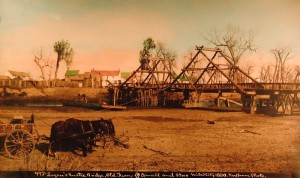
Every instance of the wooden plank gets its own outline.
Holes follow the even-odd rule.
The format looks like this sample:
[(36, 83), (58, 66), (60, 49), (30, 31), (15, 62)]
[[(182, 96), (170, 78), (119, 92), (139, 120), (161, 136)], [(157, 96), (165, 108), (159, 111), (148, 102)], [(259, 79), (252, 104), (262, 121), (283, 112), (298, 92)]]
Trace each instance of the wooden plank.
[(219, 97), (217, 98), (222, 99), (226, 101), (226, 100), (232, 103), (234, 103), (240, 106), (242, 106), (242, 104), (236, 101), (229, 99), (225, 97)]
[(194, 106), (190, 106), (186, 105), (185, 107), (184, 105), (184, 108), (189, 109), (193, 109), (212, 110), (216, 111), (231, 112), (240, 112), (241, 110), (241, 108), (225, 107), (215, 107), (217, 106), (213, 107), (204, 107)]
[(170, 73), (167, 71), (154, 71), (151, 73)]
[(126, 106), (114, 105), (101, 105), (101, 108), (105, 109), (114, 110), (125, 110), (126, 108)]
[(15, 130), (20, 129), (25, 130), (31, 133), (33, 132), (34, 124), (0, 124), (0, 133), (1, 135), (10, 133), (11, 132)]

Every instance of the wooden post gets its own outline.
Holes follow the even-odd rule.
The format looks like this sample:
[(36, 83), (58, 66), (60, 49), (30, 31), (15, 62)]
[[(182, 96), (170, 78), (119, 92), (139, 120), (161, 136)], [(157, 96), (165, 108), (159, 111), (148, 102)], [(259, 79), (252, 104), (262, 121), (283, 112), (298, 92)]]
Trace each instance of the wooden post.
[(218, 96), (215, 100), (215, 105), (218, 107), (220, 107), (220, 101)]
[(256, 104), (255, 106), (256, 102), (256, 97), (255, 96), (251, 96), (250, 107), (250, 114), (255, 114), (255, 110)]
[(144, 91), (142, 89), (141, 94), (141, 98), (140, 96), (141, 100), (141, 106), (144, 106), (144, 102), (145, 98), (144, 97)]
[(297, 96), (297, 92), (294, 92), (294, 95), (292, 101), (293, 99), (292, 104), (292, 108), (294, 109), (296, 105), (297, 108), (297, 110), (298, 108), (300, 112), (300, 105), (298, 104), (300, 104)]
[(114, 88), (113, 100), (113, 104), (115, 107), (116, 103), (116, 88)]
[(147, 107), (148, 95), (148, 90), (144, 90), (144, 106)]
[(230, 107), (230, 103), (228, 99), (226, 99), (225, 102), (226, 107)]

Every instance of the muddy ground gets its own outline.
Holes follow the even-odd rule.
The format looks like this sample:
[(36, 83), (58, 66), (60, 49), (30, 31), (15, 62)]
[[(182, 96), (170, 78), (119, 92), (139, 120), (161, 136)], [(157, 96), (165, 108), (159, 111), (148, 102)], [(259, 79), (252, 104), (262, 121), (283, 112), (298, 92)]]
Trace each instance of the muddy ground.
[[(182, 171), (225, 172), (277, 172), (292, 173), (300, 172), (300, 116), (272, 117), (261, 115), (251, 115), (239, 112), (219, 112), (199, 110), (175, 109), (137, 109), (122, 111), (98, 111), (68, 107), (0, 107), (0, 118), (2, 122), (8, 122), (14, 115), (22, 115), (28, 119), (33, 112), (36, 118), (36, 126), (39, 134), (49, 136), (51, 125), (56, 121), (74, 117), (87, 120), (96, 119), (102, 117), (106, 119), (112, 119), (116, 129), (117, 137), (124, 143), (129, 145), (128, 149), (109, 143), (105, 149), (98, 147), (86, 157), (82, 157), (80, 152), (76, 154), (69, 152), (58, 152), (59, 158), (47, 157), (46, 153), (48, 142), (42, 140), (28, 160), (14, 160), (6, 157), (3, 152), (0, 156), (0, 170), (53, 170), (57, 171), (66, 170), (98, 170), (149, 171)], [(207, 120), (215, 121), (215, 124), (208, 124)]]

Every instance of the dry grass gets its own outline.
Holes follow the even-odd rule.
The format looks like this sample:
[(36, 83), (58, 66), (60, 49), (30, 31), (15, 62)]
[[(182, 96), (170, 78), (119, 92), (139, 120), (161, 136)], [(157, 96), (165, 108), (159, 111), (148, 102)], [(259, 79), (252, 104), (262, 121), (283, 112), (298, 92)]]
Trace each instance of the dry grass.
[[(50, 127), (54, 122), (72, 117), (83, 119), (96, 119), (100, 117), (107, 119), (112, 119), (115, 125), (118, 138), (123, 142), (129, 144), (128, 149), (109, 143), (106, 149), (99, 147), (85, 158), (78, 154), (74, 154), (70, 152), (59, 152), (59, 159), (57, 160), (45, 154), (47, 142), (41, 142), (39, 149), (35, 150), (26, 163), (22, 160), (12, 160), (0, 155), (0, 161), (7, 163), (1, 165), (0, 170), (120, 170), (131, 171), (135, 170), (170, 171), (239, 172), (296, 172), (300, 170), (300, 123), (299, 116), (279, 117), (270, 117), (262, 115), (250, 115), (242, 113), (227, 113), (208, 111), (176, 109), (161, 109), (113, 111), (72, 110), (72, 108), (61, 109), (41, 108), (7, 107), (1, 107), (0, 118), (9, 118), (17, 114), (28, 118), (33, 112), (35, 115), (37, 128), (40, 134), (50, 136)], [(207, 124), (207, 120), (215, 121), (215, 125)]]

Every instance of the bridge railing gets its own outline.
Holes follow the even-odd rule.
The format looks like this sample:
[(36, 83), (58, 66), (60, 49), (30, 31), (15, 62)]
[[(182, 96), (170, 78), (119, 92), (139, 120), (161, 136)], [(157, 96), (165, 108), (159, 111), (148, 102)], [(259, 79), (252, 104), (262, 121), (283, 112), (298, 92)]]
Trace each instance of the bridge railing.
[[(300, 90), (300, 83), (238, 83), (236, 84), (246, 90), (256, 90), (260, 89), (263, 90)], [(180, 84), (173, 84), (170, 88), (177, 89), (184, 89), (211, 90), (235, 90), (238, 88), (232, 84), (228, 83), (207, 84), (198, 84), (192, 85), (188, 83), (182, 83)], [(140, 85), (132, 83), (125, 83), (127, 84), (123, 86), (129, 87), (133, 87), (140, 88), (138, 87), (145, 88), (143, 87), (150, 88), (157, 88), (164, 89), (170, 87), (169, 83), (165, 83), (160, 85), (154, 84)]]
[(266, 90), (295, 90), (300, 89), (300, 83), (260, 83), (264, 88)]

